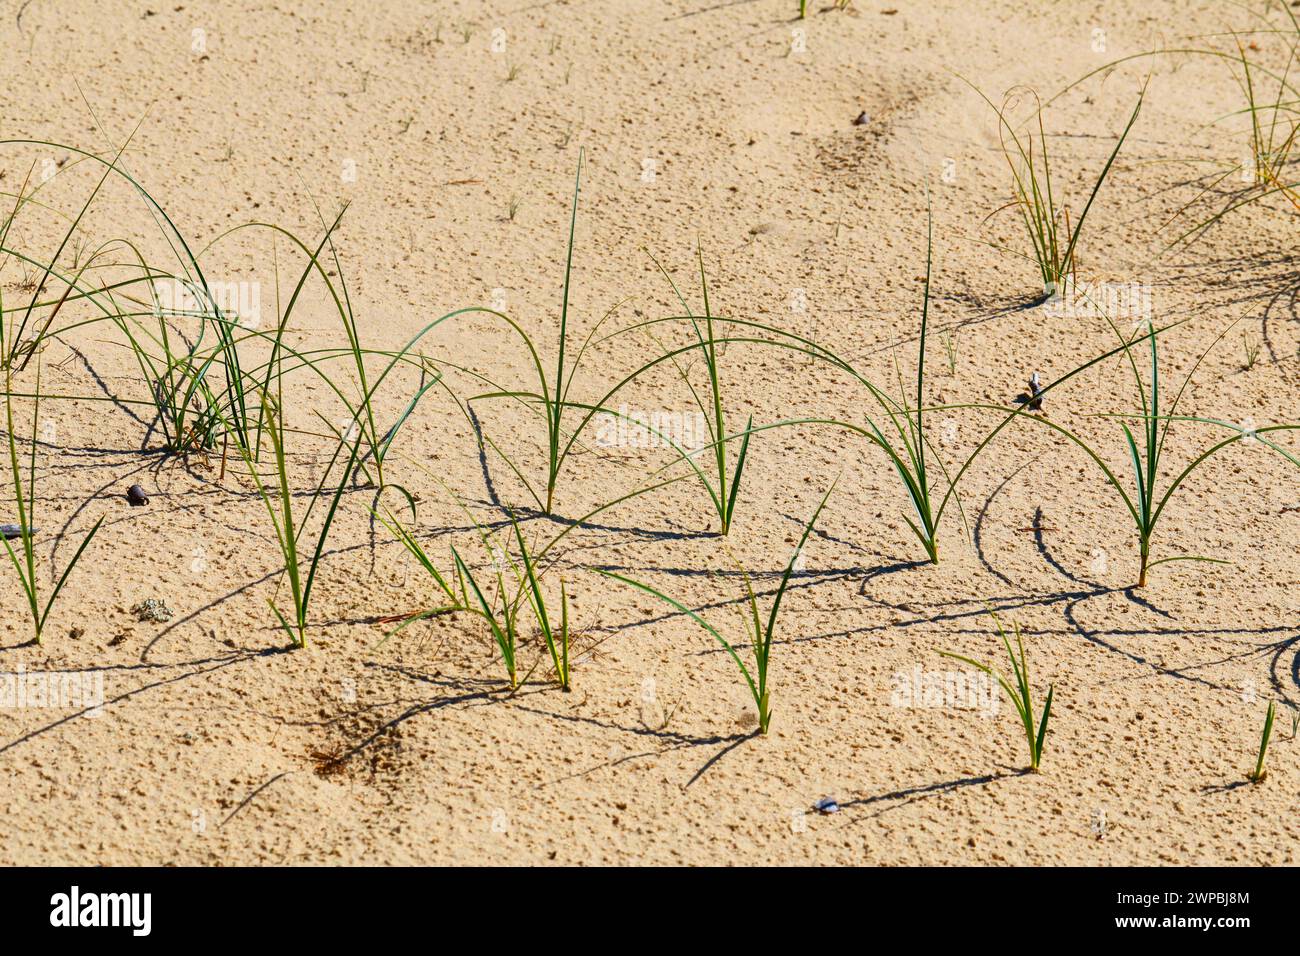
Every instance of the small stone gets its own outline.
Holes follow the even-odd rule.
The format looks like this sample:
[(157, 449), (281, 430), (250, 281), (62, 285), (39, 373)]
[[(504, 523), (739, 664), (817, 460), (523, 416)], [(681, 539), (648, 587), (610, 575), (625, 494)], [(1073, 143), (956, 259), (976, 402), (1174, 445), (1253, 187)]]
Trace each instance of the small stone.
[(860, 126), (868, 125), (871, 121), (867, 111), (862, 111), (853, 122), (853, 125)]
[(839, 813), (840, 807), (835, 798), (828, 796), (824, 796), (817, 801), (814, 805), (814, 809), (820, 813), (825, 814)]
[(140, 507), (148, 504), (148, 498), (143, 488), (138, 484), (134, 484), (128, 489), (126, 497), (129, 503), (132, 507)]

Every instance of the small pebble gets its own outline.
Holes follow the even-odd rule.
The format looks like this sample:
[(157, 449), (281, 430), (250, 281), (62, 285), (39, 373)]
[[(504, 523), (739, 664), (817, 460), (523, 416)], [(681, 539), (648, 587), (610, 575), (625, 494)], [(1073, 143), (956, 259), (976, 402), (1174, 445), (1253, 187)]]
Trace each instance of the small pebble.
[[(22, 530), (20, 525), (12, 524), (0, 524), (0, 536), (7, 540), (11, 540), (22, 536)], [(30, 533), (34, 536), (37, 532), (37, 528), (32, 528)]]
[(868, 125), (871, 121), (869, 116), (866, 111), (862, 111), (853, 122), (853, 125), (861, 126)]
[(840, 808), (838, 802), (832, 797), (827, 796), (818, 800), (814, 805), (814, 809), (823, 814), (831, 814), (839, 812)]
[(134, 507), (142, 506), (147, 504), (149, 500), (145, 493), (143, 488), (138, 484), (134, 484), (127, 490), (127, 499), (130, 505)]

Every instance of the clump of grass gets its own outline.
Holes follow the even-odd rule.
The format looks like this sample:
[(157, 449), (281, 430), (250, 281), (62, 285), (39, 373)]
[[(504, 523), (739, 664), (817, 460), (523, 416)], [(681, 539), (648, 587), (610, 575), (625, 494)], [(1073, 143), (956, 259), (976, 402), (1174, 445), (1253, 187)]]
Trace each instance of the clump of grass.
[(1252, 783), (1260, 783), (1265, 779), (1267, 772), (1264, 765), (1267, 751), (1273, 729), (1275, 714), (1275, 701), (1270, 701), (1268, 706), (1254, 771), (1247, 776)]
[[(1288, 165), (1300, 126), (1291, 116), (1294, 112), (1294, 102), (1284, 103), (1288, 85), (1286, 79), (1296, 58), (1296, 48), (1292, 47), (1286, 67), (1278, 83), (1277, 97), (1272, 104), (1261, 106), (1257, 98), (1251, 61), (1246, 56), (1244, 48), (1238, 39), (1237, 46), (1243, 73), (1242, 84), (1247, 100), (1251, 123), (1250, 144), (1255, 185), (1277, 187), (1296, 205), (1297, 199), (1295, 192), (1282, 181), (1282, 175)], [(1267, 120), (1260, 118), (1265, 113), (1269, 114)]]
[[(157, 423), (168, 451), (181, 455), (209, 450), (217, 445), (224, 423), (218, 396), (209, 382), (208, 375), (220, 358), (215, 350), (202, 350), (202, 344), (209, 322), (206, 314), (197, 317), (198, 333), (190, 342), (174, 325), (177, 317), (165, 314), (156, 299), (150, 321), (115, 307), (112, 321), (123, 333), (140, 370), (153, 403)], [(203, 291), (176, 279), (199, 298)]]
[[(1103, 314), (1120, 341), (1119, 346), (1093, 358), (1044, 386), (1037, 395), (1041, 397), (1110, 357), (1122, 355), (1132, 371), (1141, 408), (1129, 413), (1100, 413), (1096, 417), (1120, 419), (1133, 476), (1133, 494), (1097, 450), (1069, 428), (1046, 417), (1028, 413), (1028, 403), (1015, 409), (971, 403), (946, 408), (984, 408), (1007, 413), (1006, 417), (980, 441), (953, 478), (953, 485), (959, 482), (973, 462), (1006, 426), (1017, 420), (1027, 420), (1048, 427), (1070, 440), (1085, 452), (1119, 496), (1133, 522), (1138, 539), (1140, 563), (1136, 587), (1146, 586), (1148, 571), (1163, 563), (1191, 561), (1227, 564), (1226, 560), (1192, 555), (1150, 560), (1152, 541), (1160, 519), (1175, 492), (1211, 457), (1238, 441), (1258, 442), (1300, 468), (1300, 459), (1264, 435), (1300, 429), (1298, 424), (1275, 424), (1256, 428), (1208, 417), (1175, 414), (1189, 383), (1207, 356), (1234, 326), (1230, 324), (1195, 361), (1166, 410), (1162, 398), (1156, 338), (1174, 326), (1158, 329), (1148, 320), (1146, 334), (1131, 340), (1122, 334), (1108, 315)], [(1212, 426), (1232, 433), (1196, 456), (1160, 489), (1165, 443), (1174, 422)], [(1144, 381), (1133, 353), (1135, 345), (1145, 339), (1150, 347), (1149, 382)], [(1126, 421), (1140, 421), (1140, 443)]]
[(766, 735), (769, 729), (772, 713), (770, 690), (768, 683), (770, 659), (778, 612), (799, 555), (830, 495), (834, 488), (833, 484), (804, 526), (802, 535), (787, 564), (775, 594), (765, 622), (761, 616), (757, 599), (748, 572), (742, 572), (746, 593), (748, 612), (746, 625), (754, 659), (753, 671), (747, 666), (734, 647), (722, 634), (697, 613), (679, 601), (646, 584), (613, 572), (601, 570), (601, 574), (628, 584), (659, 599), (687, 616), (706, 631), (722, 645), (736, 664), (745, 680), (756, 707), (760, 734)]
[(1041, 717), (1036, 718), (1028, 665), (1019, 624), (1013, 621), (1017, 650), (1013, 651), (1009, 637), (996, 614), (990, 611), (1009, 658), (1015, 683), (1008, 680), (997, 668), (951, 652), (941, 651), (942, 655), (965, 663), (994, 678), (1010, 699), (1015, 707), (1025, 733), (1030, 759), (1030, 770), (1036, 773), (1039, 769), (1054, 695), (1054, 684), (1049, 686)]
[(1028, 90), (1035, 103), (1036, 136), (1032, 128), (1018, 130), (1009, 117), (1019, 90), (1012, 89), (999, 108), (976, 86), (976, 91), (994, 109), (998, 118), (1001, 147), (1012, 176), (1013, 199), (990, 215), (1014, 207), (1020, 214), (1041, 278), (1045, 298), (1061, 293), (1075, 273), (1079, 239), (1090, 210), (1140, 112), (1145, 92), (1141, 93), (1126, 125), (1096, 180), (1087, 201), (1072, 228), (1068, 209), (1053, 188), (1053, 166), (1049, 156), (1043, 116), (1044, 109), (1036, 94)]
[(417, 561), (433, 581), (434, 585), (445, 599), (445, 603), (436, 604), (432, 607), (405, 615), (400, 625), (387, 635), (385, 640), (414, 622), (438, 615), (470, 610), (471, 608), (463, 577), (453, 574), (454, 585), (444, 576), (415, 535), (390, 513), (380, 514), (375, 510), (375, 516), (398, 540)]
[[(1294, 148), (1300, 131), (1300, 86), (1293, 81), (1291, 71), (1300, 58), (1300, 20), (1285, 1), (1275, 4), (1285, 13), (1288, 22), (1279, 27), (1270, 18), (1273, 4), (1265, 4), (1258, 10), (1242, 7), (1260, 22), (1260, 29), (1251, 32), (1256, 36), (1275, 36), (1284, 44), (1288, 59), (1283, 69), (1273, 69), (1248, 57), (1245, 50), (1259, 50), (1253, 41), (1244, 48), (1236, 31), (1230, 31), (1235, 49), (1221, 49), (1212, 47), (1160, 48), (1128, 55), (1095, 68), (1057, 93), (1054, 100), (1095, 76), (1106, 75), (1125, 62), (1168, 55), (1207, 57), (1228, 64), (1245, 100), (1245, 106), (1229, 116), (1249, 115), (1248, 163), (1223, 164), (1222, 171), (1207, 178), (1204, 186), (1170, 218), (1172, 223), (1207, 196), (1213, 195), (1229, 177), (1240, 173), (1250, 186), (1232, 197), (1215, 214), (1199, 219), (1168, 243), (1168, 248), (1195, 241), (1225, 216), (1273, 196), (1280, 196), (1300, 211), (1300, 181), (1285, 182), (1284, 172), (1295, 162)], [(1267, 95), (1268, 81), (1276, 82), (1276, 95)]]
[[(14, 410), (13, 369), (5, 365), (5, 399), (6, 425), (10, 472), (17, 515), (20, 541), (17, 551), (7, 536), (0, 536), (16, 573), (31, 616), (33, 638), (38, 645), (42, 643), (44, 630), (50, 613), (71, 574), (104, 521), (101, 516), (84, 537), (42, 605), (39, 581), (40, 574), (35, 554), (36, 470), (37, 433), (41, 393), (40, 377), (41, 364), (38, 358), (32, 402), (32, 429), (27, 474), (25, 479), (17, 445)], [(0, 298), (0, 310), (4, 306)]]
[(945, 331), (943, 341), (948, 362), (950, 374), (955, 375), (957, 360), (958, 348), (956, 338), (951, 329)]
[[(69, 226), (53, 256), (43, 264), (28, 260), (42, 270), (42, 275), (33, 287), (31, 298), (18, 323), (14, 325), (6, 320), (0, 339), (0, 366), (24, 371), (38, 351), (54, 320), (72, 292), (75, 283), (67, 282), (67, 289), (37, 329), (28, 337), (28, 326), (40, 320), (34, 315), (41, 304), (40, 297), (49, 282), (63, 279), (56, 269), (64, 251), (76, 236), (79, 242), (85, 240), (78, 232), (90, 208), (117, 167), (117, 163), (129, 144), (129, 139), (116, 152), (111, 161), (95, 157), (105, 168), (75, 217), (71, 218)], [(15, 198), (15, 203), (0, 232), (0, 244), (4, 243), (18, 214), (31, 197), (27, 193), (31, 172), (30, 168)], [(55, 146), (51, 143), (26, 140), (5, 140), (0, 144), (23, 143), (28, 145)], [(73, 269), (79, 280), (89, 263), (80, 268), (74, 262)], [(73, 256), (80, 260), (80, 253), (74, 245)], [(6, 246), (6, 256), (13, 254)]]

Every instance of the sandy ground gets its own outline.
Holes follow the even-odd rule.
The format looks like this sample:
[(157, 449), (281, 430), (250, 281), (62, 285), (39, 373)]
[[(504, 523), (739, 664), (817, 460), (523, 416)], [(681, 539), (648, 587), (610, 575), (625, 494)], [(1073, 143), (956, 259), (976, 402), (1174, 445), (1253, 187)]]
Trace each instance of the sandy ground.
[[(1297, 470), (1261, 448), (1237, 445), (1213, 459), (1174, 498), (1155, 538), (1155, 557), (1207, 554), (1231, 564), (1163, 564), (1136, 590), (1137, 543), (1121, 502), (1078, 448), (1034, 424), (1009, 429), (967, 474), (932, 567), (906, 526), (903, 490), (882, 452), (838, 430), (805, 425), (755, 436), (731, 535), (721, 539), (699, 483), (684, 481), (625, 503), (565, 536), (547, 585), (564, 576), (580, 633), (570, 695), (547, 683), (544, 665), (512, 696), (483, 623), (464, 613), (413, 626), (380, 646), (394, 616), (434, 601), (428, 577), (369, 513), (374, 490), (347, 490), (313, 598), (311, 647), (289, 652), (267, 609), (282, 569), (265, 511), (241, 473), (163, 457), (145, 406), (66, 398), (41, 406), (37, 522), (59, 568), (91, 522), (106, 520), (35, 647), (16, 586), (5, 585), (0, 669), (103, 679), (103, 713), (50, 704), (0, 708), (0, 860), (6, 863), (1115, 864), (1296, 863), (1300, 831), (1291, 814), (1300, 777), (1289, 709), (1300, 702)], [(586, 150), (569, 317), (574, 344), (619, 302), (608, 329), (679, 312), (653, 254), (698, 306), (695, 251), (702, 248), (714, 312), (777, 325), (827, 344), (887, 389), (915, 370), (929, 193), (936, 237), (931, 327), (953, 335), (956, 362), (931, 338), (928, 402), (1009, 402), (1034, 369), (1049, 381), (1115, 344), (1102, 322), (1032, 306), (1042, 285), (1025, 252), (1009, 196), (994, 114), (964, 80), (997, 99), (1017, 84), (1051, 95), (1109, 60), (1248, 23), (1227, 3), (866, 2), (796, 20), (794, 0), (433, 3), (27, 2), (0, 9), (3, 135), (106, 151), (132, 138), (124, 160), (198, 251), (240, 222), (276, 222), (314, 244), (345, 201), (338, 253), (365, 346), (391, 349), (449, 310), (495, 302), (530, 331), (553, 363), (574, 172)], [(1145, 106), (1084, 232), (1079, 271), (1091, 280), (1142, 284), (1159, 321), (1189, 320), (1162, 341), (1163, 372), (1173, 384), (1234, 319), (1243, 321), (1203, 363), (1184, 399), (1186, 412), (1263, 425), (1296, 415), (1295, 211), (1281, 201), (1232, 215), (1197, 244), (1166, 251), (1167, 226), (1211, 164), (1241, 161), (1244, 133), (1238, 89), (1224, 63), (1188, 57), (1134, 62), (1065, 93), (1046, 112), (1059, 188), (1077, 213), (1151, 71)], [(485, 523), (529, 499), (445, 392), (433, 391), (397, 438), (387, 475), (421, 497), (415, 529), (449, 569), (449, 541), (486, 562), (443, 482)], [(1022, 626), (1037, 694), (1056, 690), (1042, 773), (1025, 774), (1025, 743), (1008, 700), (993, 714), (899, 695), (911, 674), (962, 670), (939, 650), (1003, 662), (988, 607)], [(672, 593), (743, 644), (741, 565), (770, 594), (812, 508), (839, 479), (784, 601), (772, 658), (772, 732), (755, 737), (753, 705), (733, 663), (686, 615), (593, 572), (614, 569)], [(870, 415), (871, 399), (843, 375), (793, 354), (736, 343), (721, 360), (730, 421)], [(102, 324), (62, 334), (42, 353), (44, 391), (82, 397), (148, 398), (119, 334)], [(97, 177), (64, 148), (0, 147), (0, 190), (14, 194), (31, 164), (56, 163), (46, 211), (26, 210), (6, 245), (49, 258)], [(587, 448), (565, 467), (553, 519), (527, 512), (526, 531), (542, 542), (672, 459), (662, 448)], [(1047, 413), (1092, 439), (1116, 469), (1128, 467), (1118, 422), (1094, 415), (1133, 409), (1130, 373), (1115, 360), (1050, 394)], [(447, 323), (425, 341), (427, 353), (518, 388), (528, 384), (526, 356), (498, 322), (475, 315)], [(210, 275), (259, 285), (267, 314), (303, 256), (264, 231), (232, 234), (202, 255)], [(89, 247), (123, 236), (164, 262), (170, 254), (138, 194), (112, 181), (81, 227)], [(597, 343), (583, 359), (572, 393), (588, 402), (657, 352), (649, 337), (632, 333)], [(544, 469), (538, 420), (508, 402), (474, 403), (482, 431), (518, 456), (534, 482)], [(340, 345), (339, 317), (314, 281), (294, 313), (295, 348)], [(946, 463), (960, 462), (994, 421), (973, 411), (935, 414), (931, 435)], [(691, 394), (663, 367), (622, 394), (630, 409), (688, 413)], [(341, 414), (325, 388), (301, 375), (288, 395), (296, 424)], [(1268, 699), (1283, 706), (1264, 784), (1246, 785)], [(1181, 425), (1170, 435), (1168, 481), (1211, 434)], [(382, 419), (400, 412), (416, 381), (406, 375), (378, 398)], [(176, 611), (167, 623), (138, 621), (130, 608), (152, 596)], [(25, 306), (21, 268), (0, 272), (6, 309)], [(1257, 365), (1243, 369), (1242, 330), (1262, 342)], [(449, 369), (447, 382), (462, 400), (483, 388)], [(309, 489), (313, 448), (301, 448), (294, 474)], [(130, 509), (122, 493), (138, 480), (151, 502)], [(527, 634), (524, 670), (543, 653)], [(839, 814), (810, 809), (829, 794)]]

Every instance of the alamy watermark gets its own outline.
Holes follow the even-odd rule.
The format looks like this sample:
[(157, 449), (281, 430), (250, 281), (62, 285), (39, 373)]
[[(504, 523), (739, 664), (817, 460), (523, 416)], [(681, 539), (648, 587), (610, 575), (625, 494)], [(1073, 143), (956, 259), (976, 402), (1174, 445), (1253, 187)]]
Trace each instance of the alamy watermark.
[(1072, 279), (1063, 283), (1062, 287), (1055, 289), (1044, 304), (1045, 313), (1053, 316), (1077, 318), (1108, 318), (1118, 325), (1122, 320), (1135, 324), (1149, 322), (1153, 316), (1153, 294), (1151, 285), (1143, 282), (1082, 282)]
[(688, 451), (698, 450), (708, 443), (709, 439), (703, 412), (654, 411), (650, 412), (621, 404), (615, 412), (600, 412), (595, 417), (595, 445), (599, 447), (656, 448), (676, 447)]
[(204, 287), (178, 279), (154, 282), (155, 316), (214, 316), (219, 313), (226, 320), (247, 329), (256, 330), (261, 325), (261, 294), (260, 281), (211, 281)]
[(946, 708), (962, 710), (974, 710), (986, 717), (997, 716), (1000, 701), (997, 682), (984, 672), (964, 670), (950, 671), (924, 671), (919, 664), (907, 671), (896, 671), (892, 676), (890, 706), (905, 708)]
[(83, 710), (82, 717), (95, 718), (104, 715), (104, 683), (102, 671), (66, 671), (62, 672), (40, 671), (28, 672), (20, 663), (14, 672), (0, 673), (0, 710), (39, 708), (44, 709)]

